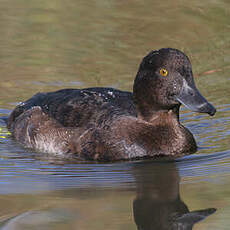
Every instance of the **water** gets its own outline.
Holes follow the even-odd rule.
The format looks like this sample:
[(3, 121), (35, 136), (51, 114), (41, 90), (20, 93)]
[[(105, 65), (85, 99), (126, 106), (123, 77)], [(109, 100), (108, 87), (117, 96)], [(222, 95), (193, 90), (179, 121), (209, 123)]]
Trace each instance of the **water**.
[(163, 47), (171, 47), (184, 50), (191, 60), (198, 87), (204, 96), (215, 105), (218, 111), (214, 117), (193, 113), (183, 108), (181, 114), (181, 121), (195, 135), (199, 148), (197, 153), (174, 161), (164, 160), (131, 162), (108, 164), (79, 164), (75, 162), (49, 156), (23, 148), (11, 138), (2, 119), (0, 124), (0, 230), (24, 229), (96, 229), (172, 229), (180, 229), (182, 225), (189, 229), (228, 229), (230, 209), (230, 144), (230, 20), (230, 2), (225, 0), (214, 1), (168, 1), (111, 0), (107, 1), (57, 0), (50, 1), (38, 0), (24, 1), (10, 1), (2, 0), (0, 10), (0, 77), (0, 116), (7, 116), (17, 103), (30, 97), (37, 92), (50, 91), (68, 87), (110, 86), (131, 91), (134, 78), (141, 58), (151, 50)]

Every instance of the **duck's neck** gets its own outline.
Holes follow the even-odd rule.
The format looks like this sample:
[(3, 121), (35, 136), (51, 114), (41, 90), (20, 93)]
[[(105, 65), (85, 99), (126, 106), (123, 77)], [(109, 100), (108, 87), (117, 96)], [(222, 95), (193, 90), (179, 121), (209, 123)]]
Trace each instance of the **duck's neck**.
[(150, 107), (142, 105), (141, 106), (137, 105), (137, 110), (138, 118), (140, 119), (151, 123), (155, 121), (158, 117), (162, 116), (163, 113), (165, 115), (163, 116), (168, 116), (174, 118), (175, 122), (178, 122), (179, 124), (179, 110), (180, 106), (179, 105), (174, 107), (173, 108), (168, 110), (169, 109), (164, 109), (157, 107), (159, 106), (154, 106)]

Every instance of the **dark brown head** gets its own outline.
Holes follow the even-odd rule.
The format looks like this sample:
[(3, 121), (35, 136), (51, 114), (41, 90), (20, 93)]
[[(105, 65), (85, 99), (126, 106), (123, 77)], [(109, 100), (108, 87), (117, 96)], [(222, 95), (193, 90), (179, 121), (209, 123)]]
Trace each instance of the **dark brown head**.
[(187, 56), (182, 52), (178, 50), (170, 48), (163, 48), (163, 49), (152, 51), (142, 60), (134, 84), (133, 92), (134, 94), (134, 99), (140, 114), (144, 117), (151, 116), (154, 112), (162, 110), (178, 110), (181, 104), (183, 104), (192, 111), (207, 113), (211, 116), (215, 114), (216, 110), (199, 92), (195, 85), (193, 77), (192, 68), (191, 64)]

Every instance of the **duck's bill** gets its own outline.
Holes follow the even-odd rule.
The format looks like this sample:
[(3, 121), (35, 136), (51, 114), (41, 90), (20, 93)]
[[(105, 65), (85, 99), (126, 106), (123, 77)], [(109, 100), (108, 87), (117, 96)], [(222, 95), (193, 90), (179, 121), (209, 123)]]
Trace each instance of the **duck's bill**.
[(183, 80), (183, 85), (181, 90), (178, 96), (176, 96), (177, 101), (178, 101), (192, 111), (197, 112), (210, 114), (208, 115), (213, 116), (216, 112), (216, 111), (215, 107), (206, 100), (200, 93), (193, 82), (189, 85), (188, 84), (186, 80)]

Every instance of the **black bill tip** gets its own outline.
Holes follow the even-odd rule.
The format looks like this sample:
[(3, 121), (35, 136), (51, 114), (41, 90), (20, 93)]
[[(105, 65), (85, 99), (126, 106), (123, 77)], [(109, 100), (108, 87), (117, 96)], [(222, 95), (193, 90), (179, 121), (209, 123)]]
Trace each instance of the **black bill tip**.
[(211, 105), (212, 107), (208, 113), (210, 116), (214, 116), (216, 112), (216, 108), (215, 107)]
[(197, 112), (206, 113), (210, 115), (210, 116), (214, 116), (216, 112), (216, 108), (211, 104), (208, 102), (205, 103), (204, 102), (202, 106), (198, 106), (196, 109)]

